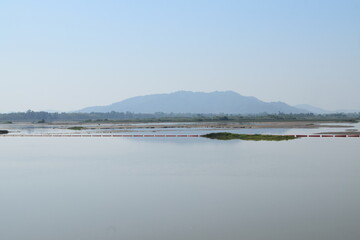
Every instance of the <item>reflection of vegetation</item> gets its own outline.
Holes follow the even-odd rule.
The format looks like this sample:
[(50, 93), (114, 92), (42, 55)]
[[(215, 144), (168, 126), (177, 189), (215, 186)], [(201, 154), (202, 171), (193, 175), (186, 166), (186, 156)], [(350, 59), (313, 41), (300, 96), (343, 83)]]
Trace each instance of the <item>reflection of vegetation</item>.
[(0, 134), (7, 134), (10, 133), (6, 130), (0, 130)]
[(228, 140), (237, 139), (244, 140), (263, 141), (279, 141), (296, 139), (296, 137), (294, 136), (275, 135), (271, 135), (251, 134), (237, 134), (226, 132), (221, 132), (217, 133), (212, 133), (204, 135), (202, 136), (204, 137), (212, 139), (224, 140)]
[(74, 126), (74, 127), (67, 128), (70, 130), (84, 130), (88, 128), (78, 126)]

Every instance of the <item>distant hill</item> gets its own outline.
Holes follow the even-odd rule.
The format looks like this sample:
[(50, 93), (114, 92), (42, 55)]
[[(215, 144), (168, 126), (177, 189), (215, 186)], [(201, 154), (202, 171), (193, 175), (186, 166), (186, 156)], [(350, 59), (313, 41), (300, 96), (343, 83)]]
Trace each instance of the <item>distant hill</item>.
[(326, 114), (343, 113), (356, 113), (360, 112), (360, 110), (352, 109), (345, 109), (331, 110), (327, 110), (323, 109), (307, 104), (300, 104), (302, 105), (297, 105), (294, 107), (301, 109), (306, 110), (312, 113), (319, 114)]
[(300, 104), (302, 105), (297, 105), (294, 107), (301, 109), (306, 110), (313, 113), (318, 114), (326, 114), (331, 113), (331, 111), (325, 110), (308, 104)]
[(232, 114), (247, 114), (270, 113), (308, 113), (309, 111), (291, 106), (282, 102), (264, 102), (254, 97), (243, 96), (233, 91), (226, 91), (222, 92), (218, 91), (209, 93), (185, 91), (176, 92), (167, 94), (157, 94), (133, 97), (110, 105), (104, 106), (87, 107), (78, 111), (87, 113), (94, 112), (109, 112), (113, 111), (118, 112), (151, 113), (161, 112), (168, 113), (210, 113), (217, 114), (221, 113)]
[(79, 112), (109, 112), (113, 111), (118, 112), (151, 113), (159, 112), (170, 113), (211, 113), (216, 114), (220, 113), (235, 114), (246, 114), (269, 113), (308, 113), (308, 111), (294, 107), (282, 102), (264, 102), (254, 97), (246, 97), (232, 91), (207, 93), (201, 92), (181, 91), (167, 94), (156, 94), (129, 98), (120, 102), (105, 106), (88, 107), (80, 110)]

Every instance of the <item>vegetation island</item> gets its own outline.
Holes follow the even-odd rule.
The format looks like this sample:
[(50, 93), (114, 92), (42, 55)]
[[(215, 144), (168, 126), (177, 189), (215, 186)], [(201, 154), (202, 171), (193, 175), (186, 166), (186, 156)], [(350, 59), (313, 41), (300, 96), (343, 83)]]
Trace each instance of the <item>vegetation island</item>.
[(236, 139), (243, 140), (262, 141), (284, 141), (296, 139), (298, 137), (293, 136), (279, 135), (272, 135), (252, 134), (237, 134), (226, 132), (220, 132), (216, 133), (211, 133), (203, 135), (201, 136), (203, 137), (211, 139), (224, 140), (232, 140)]

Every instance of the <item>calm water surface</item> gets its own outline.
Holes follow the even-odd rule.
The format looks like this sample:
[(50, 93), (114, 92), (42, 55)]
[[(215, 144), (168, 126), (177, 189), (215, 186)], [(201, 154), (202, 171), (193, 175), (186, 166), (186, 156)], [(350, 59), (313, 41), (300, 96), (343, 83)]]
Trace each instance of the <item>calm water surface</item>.
[(82, 138), (0, 138), (1, 153), (0, 162), (0, 240), (98, 240), (103, 239), (170, 240), (233, 240), (237, 239), (252, 240), (297, 240), (314, 239), (319, 240), (360, 239), (360, 139), (341, 138), (317, 139), (308, 138), (285, 142), (220, 141), (204, 139), (160, 139)]

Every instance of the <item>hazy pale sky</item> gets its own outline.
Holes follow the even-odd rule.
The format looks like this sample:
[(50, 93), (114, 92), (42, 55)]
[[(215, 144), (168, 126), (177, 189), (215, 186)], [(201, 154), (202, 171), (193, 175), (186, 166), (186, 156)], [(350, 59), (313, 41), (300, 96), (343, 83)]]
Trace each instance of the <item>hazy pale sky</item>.
[(105, 105), (138, 95), (173, 92), (180, 90), (202, 91), (233, 90), (243, 95), (254, 96), (265, 101), (283, 101), (293, 105), (306, 103), (329, 109), (360, 109), (360, 0), (218, 0), (162, 0), (115, 1), (105, 0), (64, 0), (60, 1), (44, 0), (0, 0), (0, 77), (1, 83), (0, 112), (35, 110), (74, 110), (93, 105)]

